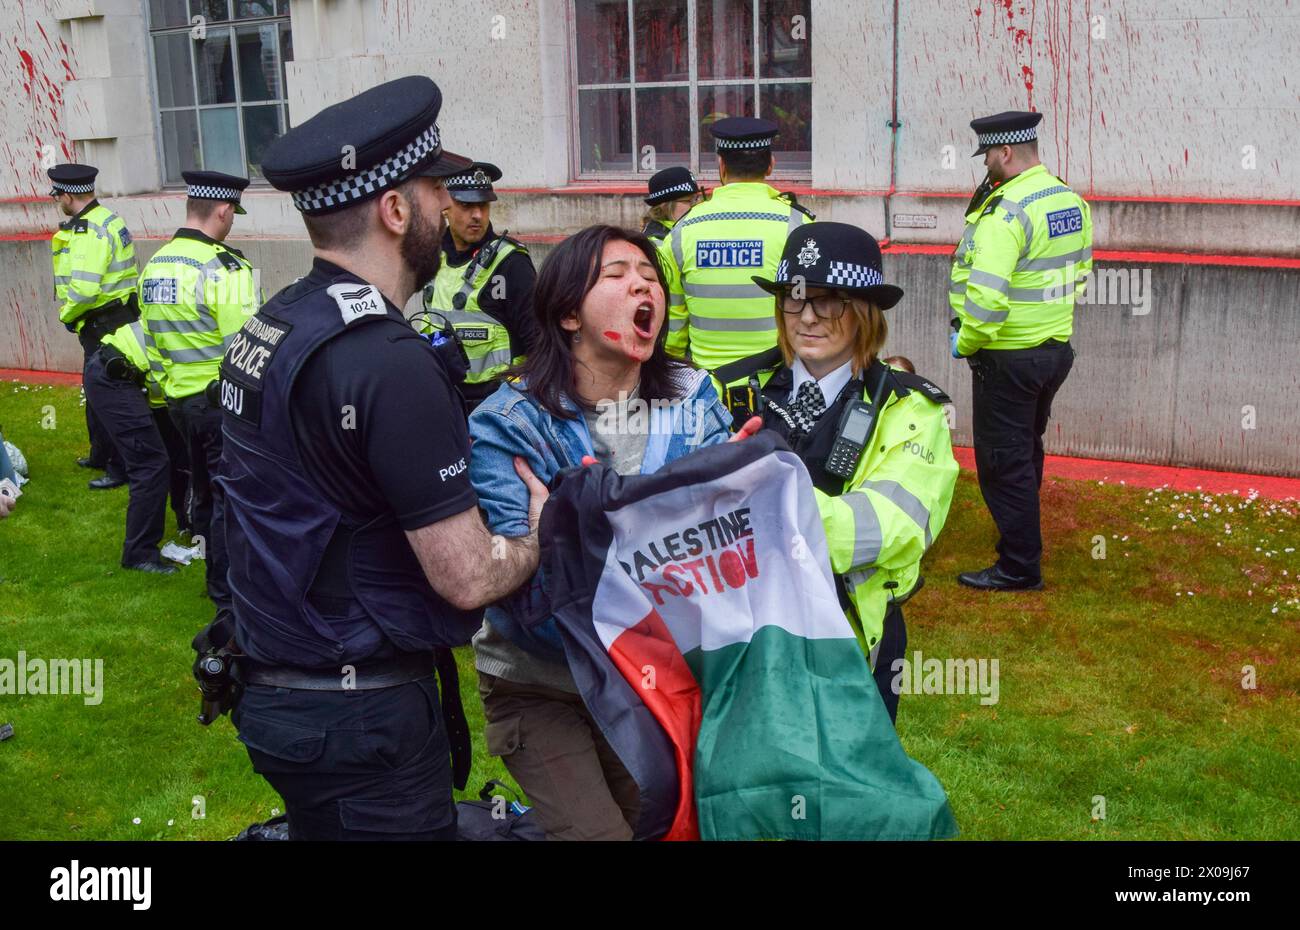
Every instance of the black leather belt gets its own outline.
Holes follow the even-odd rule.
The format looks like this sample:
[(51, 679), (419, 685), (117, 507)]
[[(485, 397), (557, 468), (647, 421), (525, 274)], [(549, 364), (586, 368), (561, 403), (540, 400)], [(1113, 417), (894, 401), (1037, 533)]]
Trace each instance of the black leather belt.
[(350, 671), (346, 673), (342, 664), (336, 668), (318, 669), (263, 665), (244, 656), (238, 661), (239, 677), (245, 683), (302, 690), (325, 691), (374, 690), (398, 686), (432, 676), (437, 668), (433, 653), (405, 653), (393, 659), (352, 665)]
[(438, 647), (434, 653), (404, 653), (393, 659), (377, 662), (356, 664), (352, 673), (345, 678), (342, 665), (337, 669), (313, 669), (262, 665), (242, 655), (236, 664), (236, 676), (243, 683), (312, 691), (374, 690), (402, 685), (431, 676), (436, 670), (441, 681), (441, 710), (451, 750), (453, 784), (459, 791), (466, 787), (472, 761), (470, 733), (460, 697), (458, 671), (454, 654), (448, 648)]

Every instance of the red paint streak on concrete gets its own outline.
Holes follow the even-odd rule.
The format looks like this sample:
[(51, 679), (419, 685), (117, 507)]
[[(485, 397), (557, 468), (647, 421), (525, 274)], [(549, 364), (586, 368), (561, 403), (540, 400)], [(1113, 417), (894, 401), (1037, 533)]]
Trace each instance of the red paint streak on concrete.
[(27, 51), (20, 48), (19, 53), (23, 68), (27, 74), (28, 81), (34, 83), (36, 78), (35, 71), (35, 65), (31, 54)]
[[(1122, 481), (1127, 485), (1148, 488), (1168, 487), (1180, 491), (1201, 491), (1212, 494), (1234, 494), (1245, 497), (1252, 489), (1263, 497), (1274, 500), (1300, 499), (1300, 478), (1294, 478), (1194, 469), (1052, 455), (1045, 458), (1045, 476), (1085, 481), (1104, 481), (1109, 484), (1117, 484)], [(954, 456), (963, 468), (974, 471), (974, 450), (969, 447), (953, 447)]]

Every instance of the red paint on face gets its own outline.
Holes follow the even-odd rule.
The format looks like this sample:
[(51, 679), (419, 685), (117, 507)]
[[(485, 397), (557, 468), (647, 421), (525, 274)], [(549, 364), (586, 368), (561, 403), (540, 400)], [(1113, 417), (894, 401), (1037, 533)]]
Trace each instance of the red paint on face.
[(615, 331), (604, 331), (603, 335), (612, 341), (616, 341), (616, 342), (621, 340), (621, 334)]

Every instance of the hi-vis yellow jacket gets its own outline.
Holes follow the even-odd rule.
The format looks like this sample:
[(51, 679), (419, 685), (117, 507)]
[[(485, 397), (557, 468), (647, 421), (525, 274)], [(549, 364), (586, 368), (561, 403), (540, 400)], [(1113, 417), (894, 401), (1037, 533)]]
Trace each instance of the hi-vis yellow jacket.
[(202, 392), (218, 375), (223, 354), (247, 319), (256, 312), (260, 301), (251, 264), (239, 251), (194, 229), (182, 228), (148, 261), (141, 276), (140, 291), (141, 314), (150, 366), (162, 382), (166, 398), (176, 400)]
[(95, 200), (79, 213), (60, 225), (51, 240), (52, 263), (56, 297), (60, 303), (59, 318), (70, 331), (78, 332), (93, 313), (106, 305), (129, 299), (136, 286), (137, 269), (132, 238), (122, 219)]
[(967, 357), (982, 348), (995, 350), (1029, 348), (1050, 340), (1067, 341), (1072, 333), (1074, 303), (1092, 266), (1092, 225), (1088, 203), (1040, 164), (1000, 185), (967, 215), (965, 231), (954, 253), (948, 298), (954, 317), (961, 321), (956, 351)]
[[(921, 559), (946, 522), (959, 469), (952, 452), (950, 433), (942, 402), (948, 401), (941, 391), (913, 375), (907, 381), (913, 385), (903, 397), (892, 389), (883, 401), (870, 446), (864, 450), (854, 475), (836, 497), (814, 490), (826, 533), (833, 572), (842, 578), (853, 608), (848, 617), (863, 650), (872, 662), (883, 631), (883, 619), (891, 596), (901, 598), (911, 593), (919, 579)], [(888, 582), (897, 582), (897, 588), (885, 588)]]
[(777, 345), (774, 297), (751, 281), (755, 275), (773, 279), (789, 232), (812, 219), (812, 215), (763, 182), (736, 182), (715, 189), (710, 199), (697, 205), (676, 222), (660, 246), (660, 259), (669, 284), (667, 352), (680, 357), (688, 352), (695, 365), (710, 371)]

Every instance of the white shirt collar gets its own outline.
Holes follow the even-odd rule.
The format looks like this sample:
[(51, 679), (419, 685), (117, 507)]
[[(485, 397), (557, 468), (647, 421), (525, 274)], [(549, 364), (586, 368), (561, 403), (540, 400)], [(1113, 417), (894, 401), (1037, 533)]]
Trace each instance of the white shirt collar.
[(797, 397), (797, 393), (802, 383), (806, 381), (816, 381), (822, 393), (824, 401), (828, 407), (833, 404), (840, 392), (852, 377), (852, 364), (851, 360), (820, 379), (816, 379), (808, 372), (801, 359), (796, 358), (791, 369), (793, 377), (792, 389), (789, 398), (791, 402)]

